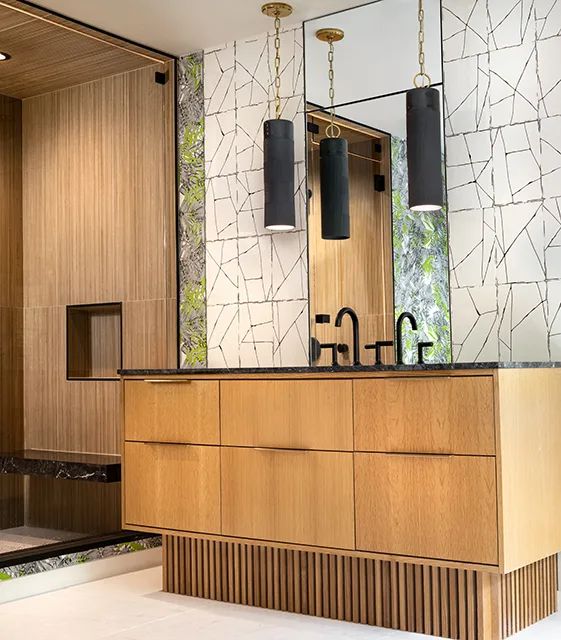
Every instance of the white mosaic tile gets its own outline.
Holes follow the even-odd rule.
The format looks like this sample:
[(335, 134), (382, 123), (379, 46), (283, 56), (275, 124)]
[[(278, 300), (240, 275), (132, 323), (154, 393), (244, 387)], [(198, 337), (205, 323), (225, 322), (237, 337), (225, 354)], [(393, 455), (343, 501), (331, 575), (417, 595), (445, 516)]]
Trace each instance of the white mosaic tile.
[(488, 51), (487, 18), (487, 0), (446, 0), (442, 10), (442, 24), (443, 52), (444, 60), (448, 61), (484, 53)]
[(540, 199), (542, 195), (540, 160), (540, 138), (538, 121), (504, 127), (492, 131), (493, 147), (493, 168), (495, 199), (495, 203), (499, 205)]
[(537, 21), (537, 34), (539, 39), (543, 39), (561, 35), (561, 0), (535, 0), (536, 15)]
[(235, 175), (217, 176), (206, 181), (205, 210), (206, 236), (206, 240), (210, 241), (236, 238), (238, 234), (237, 225), (237, 211), (236, 209), (237, 187)]
[(550, 351), (550, 356), (553, 361), (561, 361), (561, 280), (550, 280), (547, 283), (548, 314), (549, 347)]
[(492, 167), (491, 152), (491, 136), (489, 131), (473, 133), (450, 137), (446, 140), (447, 168), (448, 205), (449, 212), (491, 207), (493, 203)]
[(537, 283), (502, 285), (498, 286), (499, 320), (499, 356), (501, 361), (550, 361), (546, 287), (546, 282)]
[(270, 300), (272, 295), (272, 245), (271, 236), (265, 235), (255, 237), (239, 238), (238, 243), (239, 278), (239, 302), (258, 302)]
[(538, 41), (537, 46), (538, 68), (539, 94), (539, 113), (540, 117), (548, 117), (557, 115), (561, 115), (561, 68), (559, 64), (561, 57), (561, 36)]
[(540, 281), (545, 280), (544, 218), (541, 202), (533, 202), (496, 208), (497, 258), (497, 270), (498, 282), (502, 284)]
[(205, 52), (204, 59), (204, 73), (203, 77), (205, 102), (205, 115), (208, 116), (221, 112), (232, 110), (235, 108), (234, 73), (234, 67), (235, 47), (232, 42), (221, 48)]
[(489, 20), (489, 45), (491, 50), (502, 49), (522, 44), (529, 41), (533, 42), (535, 38), (534, 0), (492, 0), (487, 3)]
[(238, 302), (238, 280), (239, 276), (237, 239), (206, 243), (206, 275), (207, 305), (224, 305)]
[(484, 209), (451, 213), (449, 217), (450, 274), (451, 285), (456, 288), (465, 287), (478, 287), (495, 284), (496, 275), (495, 256), (496, 248), (494, 209)]
[(270, 100), (270, 85), (268, 61), (268, 37), (264, 34), (247, 40), (238, 41), (236, 45), (235, 78), (236, 103), (238, 108), (253, 105), (261, 104)]
[(205, 176), (208, 179), (218, 176), (224, 176), (236, 173), (236, 122), (235, 111), (229, 111), (205, 117)]
[(273, 367), (273, 344), (274, 340), (273, 321), (273, 308), (272, 303), (255, 303), (241, 304), (239, 310), (239, 329), (240, 367)]
[(548, 198), (561, 196), (561, 116), (542, 119), (540, 123), (541, 145), (541, 162), (543, 193), (544, 197)]
[(300, 300), (273, 302), (273, 318), (275, 339), (274, 344), (274, 366), (305, 366), (309, 364), (309, 328), (308, 303), (307, 299)]
[(546, 273), (547, 279), (557, 279), (561, 278), (561, 198), (544, 200), (543, 211), (545, 239), (544, 240)]
[(538, 116), (538, 87), (536, 49), (535, 42), (529, 42), (516, 47), (511, 47), (490, 52), (491, 100), (491, 126), (496, 127), (536, 120)]
[(268, 119), (268, 103), (262, 103), (258, 105), (243, 107), (237, 110), (236, 129), (236, 147), (238, 172), (254, 170), (258, 170), (263, 168), (263, 126), (266, 119)]
[(308, 294), (307, 249), (307, 232), (295, 232), (291, 233), (276, 234), (272, 236), (273, 252), (273, 300), (290, 300), (300, 298), (307, 298)]
[(238, 309), (238, 304), (227, 305), (207, 306), (207, 333), (208, 353), (207, 357), (208, 367), (223, 368), (221, 367), (234, 368), (239, 366)]
[(454, 323), (453, 328), (453, 357), (456, 362), (490, 362), (498, 360), (498, 320), (497, 291), (495, 286), (485, 286), (487, 287), (464, 288), (451, 288), (451, 312)]
[(488, 129), (490, 125), (490, 86), (489, 63), (488, 55), (481, 55), (444, 63), (445, 89), (444, 101), (445, 105), (445, 128), (447, 137), (462, 133), (479, 131)]

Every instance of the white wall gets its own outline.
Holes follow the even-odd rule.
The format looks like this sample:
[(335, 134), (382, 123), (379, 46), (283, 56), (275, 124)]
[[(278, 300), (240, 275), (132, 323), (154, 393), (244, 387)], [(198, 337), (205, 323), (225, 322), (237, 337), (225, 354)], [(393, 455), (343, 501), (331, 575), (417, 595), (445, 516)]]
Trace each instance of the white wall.
[(206, 258), (208, 367), (249, 367), (307, 365), (309, 340), (306, 215), (304, 96), (302, 26), (283, 31), (281, 42), (281, 77), (282, 117), (295, 121), (295, 160), (297, 228), (291, 233), (270, 233), (263, 226), (263, 122), (274, 116), (274, 48), (272, 34), (264, 34), (205, 51), (204, 62), (206, 195)]
[(446, 122), (454, 357), (459, 361), (561, 360), (561, 83), (561, 3), (548, 0), (530, 2), (514, 0), (443, 0), (444, 71), (447, 112)]

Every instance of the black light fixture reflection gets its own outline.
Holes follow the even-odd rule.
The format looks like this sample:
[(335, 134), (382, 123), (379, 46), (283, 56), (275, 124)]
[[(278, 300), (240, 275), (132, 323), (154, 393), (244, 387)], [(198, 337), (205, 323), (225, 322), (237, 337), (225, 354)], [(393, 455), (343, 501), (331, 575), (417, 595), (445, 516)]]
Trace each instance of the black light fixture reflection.
[(295, 229), (295, 194), (294, 171), (294, 127), (292, 121), (281, 119), (280, 78), (280, 20), (292, 14), (292, 7), (288, 4), (277, 2), (272, 2), (262, 6), (262, 13), (275, 19), (275, 99), (276, 119), (264, 122), (264, 192), (265, 196), (264, 209), (265, 227), (272, 231), (288, 231)]
[(424, 36), (424, 15), (423, 0), (419, 0), (419, 62), (420, 70), (414, 78), (415, 88), (407, 92), (406, 102), (407, 124), (407, 152), (408, 164), (409, 208), (414, 211), (423, 211), (427, 212), (441, 210), (443, 206), (443, 168), (442, 170), (440, 95), (437, 89), (430, 87), (431, 80), (425, 69)]
[(327, 28), (316, 31), (316, 37), (320, 40), (329, 44), (328, 60), (329, 64), (329, 92), (331, 107), (331, 121), (326, 130), (327, 137), (320, 141), (320, 170), (322, 238), (326, 240), (342, 240), (350, 238), (348, 141), (340, 136), (340, 127), (334, 122), (335, 114), (334, 107), (335, 103), (334, 80), (334, 43), (344, 38), (344, 33), (341, 29)]

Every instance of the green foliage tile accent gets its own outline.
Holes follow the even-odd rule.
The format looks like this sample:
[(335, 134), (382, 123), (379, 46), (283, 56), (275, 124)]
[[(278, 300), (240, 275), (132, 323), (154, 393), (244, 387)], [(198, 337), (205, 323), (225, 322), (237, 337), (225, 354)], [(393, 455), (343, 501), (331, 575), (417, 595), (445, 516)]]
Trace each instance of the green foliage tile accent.
[(419, 332), (406, 331), (404, 342), (404, 361), (410, 363), (417, 361), (417, 341), (433, 341), (436, 346), (426, 351), (426, 360), (433, 362), (451, 362), (450, 310), (447, 214), (445, 210), (434, 213), (411, 212), (408, 207), (408, 186), (406, 142), (397, 138), (392, 138), (392, 181), (395, 314), (396, 318), (404, 311), (411, 311), (419, 322)]
[(207, 359), (206, 326), (206, 304), (204, 225), (205, 199), (204, 133), (203, 56), (201, 52), (180, 59), (178, 65), (178, 124), (179, 164), (178, 171), (179, 193), (179, 256), (180, 298), (179, 302), (180, 318), (180, 343), (181, 367), (205, 367)]

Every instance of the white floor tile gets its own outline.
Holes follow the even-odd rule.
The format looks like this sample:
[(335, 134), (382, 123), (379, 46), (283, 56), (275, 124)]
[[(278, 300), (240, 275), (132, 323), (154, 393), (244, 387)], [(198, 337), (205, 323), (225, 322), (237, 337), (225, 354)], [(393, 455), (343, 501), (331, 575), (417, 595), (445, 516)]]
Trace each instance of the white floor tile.
[[(43, 640), (75, 640), (76, 636), (83, 640), (231, 640), (285, 640), (290, 637), (299, 640), (328, 640), (332, 638), (342, 640), (416, 640), (430, 637), (261, 609), (238, 606), (161, 593), (161, 568), (155, 568), (103, 580), (3, 605), (0, 610), (3, 636), (15, 640), (37, 637)], [(556, 615), (515, 637), (520, 640), (558, 640), (561, 635), (561, 615)]]

